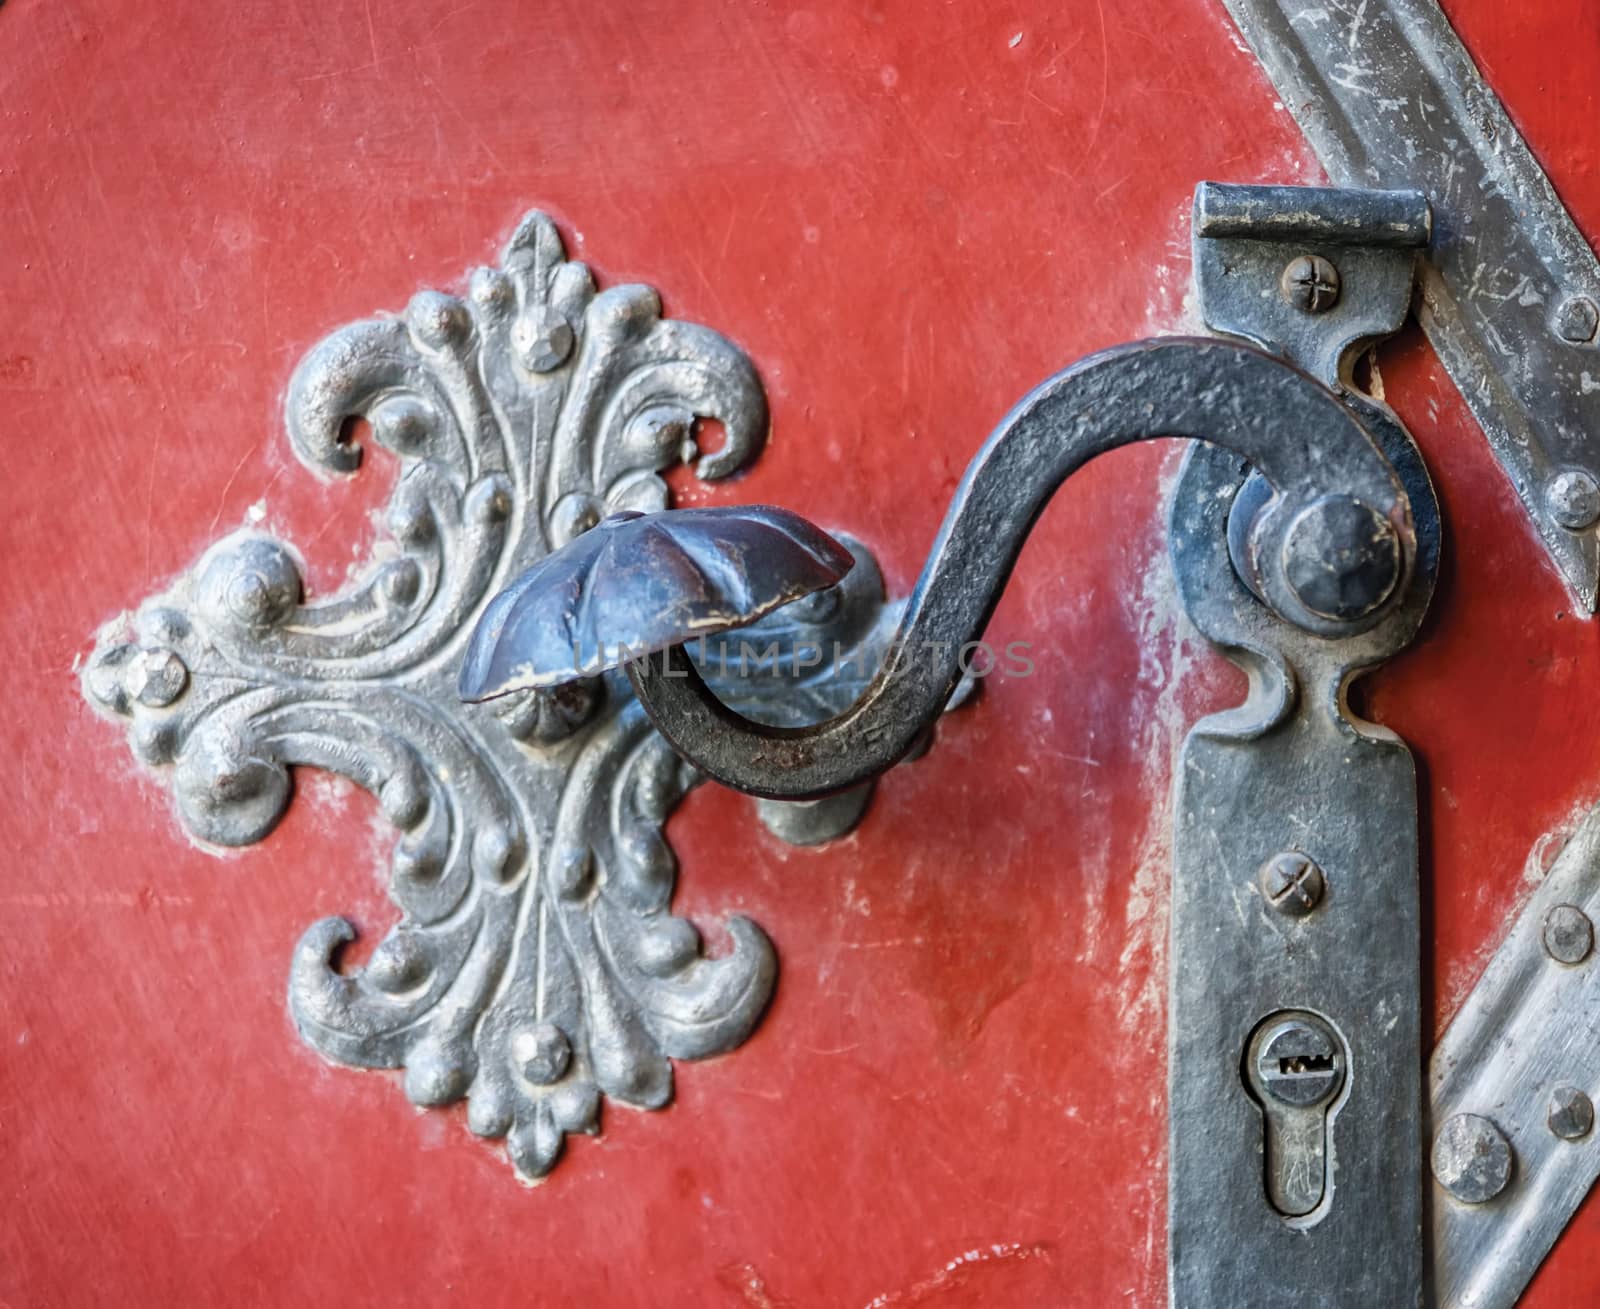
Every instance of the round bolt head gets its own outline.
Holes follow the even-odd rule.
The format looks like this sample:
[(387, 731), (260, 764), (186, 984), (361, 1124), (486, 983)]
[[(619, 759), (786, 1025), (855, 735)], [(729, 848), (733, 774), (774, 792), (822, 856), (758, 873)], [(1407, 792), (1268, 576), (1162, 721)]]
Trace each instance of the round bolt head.
[(1570, 1141), (1578, 1140), (1588, 1135), (1594, 1125), (1594, 1106), (1588, 1095), (1579, 1089), (1570, 1085), (1559, 1085), (1552, 1093), (1549, 1105), (1547, 1123), (1551, 1132), (1560, 1139)]
[(1290, 525), (1283, 546), (1283, 564), (1287, 580), (1296, 597), (1313, 613), (1333, 620), (1352, 621), (1373, 612), (1393, 594), (1401, 577), (1401, 547), (1393, 524), (1368, 505), (1349, 495), (1333, 494), (1319, 498), (1301, 512)]
[(1272, 1025), (1256, 1042), (1255, 1062), (1260, 1084), (1265, 1091), (1280, 1102), (1299, 1107), (1306, 1107), (1326, 1101), (1337, 1091), (1343, 1080), (1343, 1060), (1341, 1045), (1325, 1026), (1309, 1016), (1294, 1016)]
[(1582, 531), (1600, 520), (1600, 486), (1592, 475), (1583, 470), (1564, 470), (1551, 479), (1545, 490), (1545, 506), (1551, 517), (1562, 527), (1570, 531)]
[(1577, 345), (1593, 340), (1600, 325), (1600, 310), (1592, 300), (1585, 296), (1575, 296), (1562, 303), (1557, 311), (1554, 324), (1557, 334), (1564, 340)]
[(1262, 866), (1259, 876), (1261, 889), (1268, 903), (1278, 912), (1290, 917), (1301, 917), (1311, 912), (1322, 900), (1326, 887), (1324, 874), (1317, 864), (1300, 851), (1286, 851), (1275, 855)]
[(1552, 959), (1567, 965), (1576, 965), (1585, 961), (1592, 952), (1594, 944), (1594, 930), (1592, 922), (1582, 910), (1572, 905), (1556, 905), (1546, 916), (1543, 932), (1544, 947)]
[(1316, 314), (1332, 308), (1339, 299), (1341, 287), (1340, 275), (1334, 265), (1325, 258), (1315, 255), (1303, 255), (1294, 259), (1285, 267), (1280, 280), (1281, 291), (1286, 302), (1301, 312)]
[(1435, 1139), (1431, 1162), (1435, 1178), (1455, 1199), (1468, 1204), (1485, 1203), (1500, 1194), (1510, 1181), (1514, 1157), (1509, 1142), (1492, 1121), (1476, 1114), (1459, 1114), (1446, 1121)]

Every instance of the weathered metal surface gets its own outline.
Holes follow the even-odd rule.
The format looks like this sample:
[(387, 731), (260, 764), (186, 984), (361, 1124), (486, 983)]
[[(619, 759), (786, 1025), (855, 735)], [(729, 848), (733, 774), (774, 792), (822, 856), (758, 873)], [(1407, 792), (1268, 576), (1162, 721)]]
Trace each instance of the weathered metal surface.
[(1351, 6), (1287, 0), (1223, 0), (1334, 181), (1348, 187), (1415, 188), (1426, 192), (1435, 209), (1433, 248), (1420, 269), (1421, 322), (1482, 427), (1553, 558), (1582, 607), (1593, 611), (1600, 579), (1600, 547), (1593, 514), (1575, 519), (1561, 511), (1570, 474), (1600, 475), (1600, 309), (1600, 262), (1566, 211), (1550, 182), (1434, 0), (1367, 0)]
[(1432, 1054), (1430, 1073), (1437, 1176), (1441, 1150), (1450, 1154), (1453, 1125), (1468, 1116), (1489, 1122), (1504, 1148), (1480, 1151), (1466, 1187), (1441, 1174), (1432, 1205), (1433, 1277), (1438, 1309), (1506, 1309), (1515, 1304), (1600, 1173), (1600, 1141), (1594, 1136), (1592, 1096), (1600, 1092), (1600, 959), (1593, 954), (1592, 917), (1600, 913), (1600, 808), (1587, 813), (1514, 923)]
[[(1207, 323), (1280, 351), (1342, 393), (1399, 473), (1415, 515), (1417, 557), (1408, 585), (1384, 610), (1381, 624), (1343, 641), (1317, 640), (1273, 615), (1257, 598), (1252, 525), (1272, 499), (1266, 478), (1212, 445), (1191, 450), (1172, 500), (1169, 539), (1183, 605), (1199, 631), (1251, 675), (1246, 703), (1198, 723), (1184, 743), (1176, 782), (1169, 1027), (1169, 1298), (1180, 1309), (1247, 1304), (1419, 1305), (1423, 1291), (1421, 1112), (1420, 912), (1415, 768), (1404, 743), (1349, 713), (1348, 682), (1409, 644), (1427, 608), (1440, 560), (1440, 519), (1430, 480), (1410, 436), (1386, 408), (1346, 388), (1351, 353), (1364, 339), (1399, 328), (1408, 304), (1415, 244), (1428, 227), (1421, 198), (1265, 187), (1228, 189), (1229, 208), (1242, 216), (1222, 239), (1195, 227), (1196, 277)], [(1305, 231), (1338, 231), (1340, 244), (1321, 247), (1344, 270), (1338, 307), (1313, 317), (1285, 309), (1277, 271), (1304, 246), (1275, 241), (1290, 219)], [(1323, 1042), (1305, 1049), (1327, 1060), (1305, 1070), (1321, 1096), (1292, 1112), (1263, 1079), (1256, 1045), (1284, 1025), (1286, 1010)], [(1213, 186), (1197, 190), (1197, 214), (1215, 206)], [(1344, 561), (1351, 581), (1364, 577), (1360, 558)], [(1359, 244), (1364, 220), (1375, 242)]]
[(1240, 240), (1292, 245), (1415, 249), (1426, 246), (1431, 238), (1432, 220), (1426, 197), (1415, 189), (1388, 191), (1355, 188), (1202, 182), (1196, 189), (1192, 234), (1215, 241)]
[[(1415, 775), (1409, 752), (1398, 739), (1349, 717), (1342, 690), (1351, 676), (1404, 646), (1420, 619), (1437, 562), (1437, 528), (1420, 533), (1416, 583), (1380, 629), (1342, 643), (1311, 639), (1273, 618), (1238, 579), (1221, 539), (1245, 466), (1209, 446), (1192, 452), (1173, 500), (1170, 540), (1184, 605), (1198, 629), (1252, 675), (1248, 701), (1198, 724), (1184, 745), (1176, 789), (1169, 1022), (1169, 1295), (1174, 1306), (1418, 1304), (1422, 1285), (1420, 965)], [(1240, 1077), (1240, 1062), (1259, 1023), (1282, 1010), (1308, 1010), (1336, 1033), (1349, 1056), (1344, 1088), (1326, 1113), (1325, 1172), (1291, 1192), (1317, 1204), (1299, 1217), (1272, 1179), (1269, 1134), (1281, 1130)], [(1309, 913), (1286, 918), (1258, 885), (1258, 869), (1277, 851), (1298, 850), (1322, 870), (1326, 889)], [(1433, 507), (1413, 461), (1412, 501), (1422, 526)]]
[[(568, 541), (604, 543), (611, 529), (583, 536), (607, 512), (666, 504), (662, 469), (692, 457), (695, 415), (721, 420), (727, 444), (698, 461), (701, 476), (724, 477), (752, 458), (766, 433), (766, 403), (752, 366), (727, 340), (704, 328), (661, 319), (656, 293), (636, 285), (597, 293), (586, 266), (566, 260), (553, 223), (535, 212), (516, 230), (499, 269), (478, 269), (467, 299), (422, 291), (401, 317), (368, 320), (337, 332), (308, 354), (291, 381), (286, 422), (296, 454), (311, 467), (352, 471), (362, 453), (346, 439), (350, 418), (365, 417), (378, 444), (400, 456), (403, 471), (386, 515), (393, 542), (339, 595), (305, 605), (302, 566), (287, 544), (252, 530), (226, 536), (175, 584), (108, 629), (83, 678), (93, 701), (128, 720), (134, 754), (169, 780), (180, 818), (200, 841), (233, 847), (261, 841), (284, 815), (295, 765), (326, 769), (369, 789), (399, 833), (388, 890), (403, 916), (362, 967), (340, 970), (337, 957), (355, 931), (345, 918), (325, 918), (306, 929), (291, 966), (288, 1003), (301, 1036), (327, 1059), (359, 1067), (404, 1068), (405, 1095), (420, 1107), (468, 1100), (467, 1123), (477, 1135), (501, 1138), (525, 1178), (547, 1173), (569, 1133), (596, 1131), (602, 1093), (639, 1108), (660, 1108), (672, 1098), (672, 1059), (701, 1058), (738, 1046), (760, 1018), (776, 978), (775, 952), (763, 932), (742, 915), (727, 920), (732, 950), (707, 958), (695, 927), (670, 913), (677, 867), (661, 827), (696, 777), (654, 736), (620, 675), (546, 689), (534, 678), (491, 706), (460, 705), (455, 670), (474, 619), (498, 583)], [(871, 631), (884, 602), (881, 581), (867, 554), (859, 583), (799, 624), (813, 644)], [(792, 678), (778, 669), (739, 682), (746, 700), (792, 696)], [(807, 815), (806, 842), (837, 835), (859, 816), (863, 793), (852, 810)], [(829, 542), (831, 564), (810, 580), (825, 586), (849, 557)]]
[[(1325, 389), (1281, 361), (1249, 348), (1214, 341), (1177, 339), (1139, 343), (1089, 357), (1039, 386), (1015, 406), (973, 460), (954, 497), (893, 641), (897, 653), (844, 712), (802, 729), (769, 729), (739, 718), (709, 692), (679, 646), (663, 658), (629, 664), (629, 676), (658, 729), (697, 767), (736, 789), (773, 798), (809, 798), (848, 787), (882, 772), (900, 758), (948, 702), (961, 676), (960, 653), (982, 636), (1027, 536), (1045, 505), (1070, 474), (1101, 453), (1155, 436), (1188, 435), (1211, 441), (1254, 464), (1279, 494), (1251, 524), (1253, 580), (1272, 606), (1308, 631), (1325, 636), (1367, 630), (1383, 618), (1382, 606), (1348, 619), (1318, 614), (1295, 588), (1296, 528), (1332, 487), (1359, 504), (1363, 525), (1380, 520), (1395, 542), (1385, 596), (1408, 580), (1416, 541), (1405, 492), (1357, 417)], [(1331, 568), (1367, 570), (1368, 559), (1330, 551)]]

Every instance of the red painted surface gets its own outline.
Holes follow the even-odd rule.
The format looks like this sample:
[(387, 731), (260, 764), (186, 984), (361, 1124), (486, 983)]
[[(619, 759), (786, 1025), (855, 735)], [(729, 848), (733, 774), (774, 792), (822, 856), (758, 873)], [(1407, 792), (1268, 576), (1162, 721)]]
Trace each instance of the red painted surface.
[[(259, 500), (329, 589), (365, 551), (389, 472), (378, 460), (351, 482), (320, 484), (288, 458), (277, 407), (293, 362), (330, 328), (458, 279), (538, 203), (607, 281), (649, 280), (676, 315), (712, 324), (751, 351), (770, 387), (776, 435), (749, 478), (693, 498), (778, 500), (872, 542), (897, 588), (910, 584), (966, 458), (1022, 390), (1086, 350), (1181, 325), (1188, 274), (1186, 207), (1196, 179), (1313, 181), (1308, 153), (1218, 7), (1203, 0), (905, 7), (594, 3), (567, 11), (509, 3), (160, 5), (14, 0), (0, 10), (0, 386), (6, 432), (0, 502), (0, 603), (8, 633), (0, 941), (0, 1298), (7, 1306), (199, 1303), (742, 1305), (1156, 1305), (1164, 1303), (1164, 958), (1169, 761), (1188, 721), (1239, 692), (1239, 678), (1178, 631), (1159, 519), (1174, 450), (1127, 451), (1079, 477), (1045, 517), (992, 630), (1039, 645), (1038, 676), (1005, 682), (945, 726), (933, 754), (889, 778), (859, 834), (820, 851), (792, 852), (768, 838), (741, 797), (697, 791), (670, 828), (684, 867), (678, 905), (703, 923), (742, 909), (770, 929), (784, 962), (778, 997), (757, 1036), (729, 1059), (679, 1066), (677, 1104), (659, 1115), (608, 1108), (602, 1139), (578, 1139), (548, 1182), (528, 1190), (455, 1113), (416, 1113), (389, 1078), (325, 1066), (293, 1036), (282, 1001), (289, 952), (308, 921), (346, 911), (371, 935), (389, 921), (371, 803), (339, 788), (307, 783), (269, 842), (223, 859), (193, 849), (112, 728), (85, 708), (71, 668), (93, 629), (184, 566)], [(1424, 640), (1373, 681), (1367, 704), (1415, 744), (1424, 776), (1436, 1014), (1447, 1017), (1522, 895), (1534, 843), (1600, 794), (1600, 628), (1573, 618), (1475, 427), (1414, 334), (1383, 353), (1383, 380), (1429, 454), (1449, 519), (1447, 572)], [(1600, 232), (1600, 21), (1576, 0), (1458, 0), (1449, 7), (1590, 235)], [(1589, 1205), (1528, 1297), (1538, 1307), (1591, 1302), (1600, 1286), (1600, 1206)]]

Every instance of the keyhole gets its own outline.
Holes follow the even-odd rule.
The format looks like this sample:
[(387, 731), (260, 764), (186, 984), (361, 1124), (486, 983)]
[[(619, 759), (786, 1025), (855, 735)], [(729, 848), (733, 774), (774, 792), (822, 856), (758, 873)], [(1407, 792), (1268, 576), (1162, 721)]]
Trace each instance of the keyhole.
[(1262, 1110), (1265, 1134), (1264, 1151), (1266, 1199), (1279, 1214), (1292, 1218), (1304, 1217), (1316, 1210), (1326, 1196), (1329, 1148), (1328, 1113), (1344, 1084), (1346, 1062), (1343, 1041), (1325, 1021), (1310, 1013), (1287, 1011), (1269, 1016), (1253, 1032), (1242, 1063), (1245, 1083)]

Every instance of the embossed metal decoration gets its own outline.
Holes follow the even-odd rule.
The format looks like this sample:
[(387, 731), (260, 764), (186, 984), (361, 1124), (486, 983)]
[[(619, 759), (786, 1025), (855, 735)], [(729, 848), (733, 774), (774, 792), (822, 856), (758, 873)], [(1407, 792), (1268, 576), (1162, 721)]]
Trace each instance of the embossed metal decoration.
[[(506, 1142), (517, 1171), (534, 1179), (553, 1167), (568, 1133), (596, 1131), (602, 1093), (635, 1107), (659, 1108), (672, 1098), (673, 1058), (701, 1058), (736, 1047), (756, 1025), (776, 980), (774, 949), (755, 923), (729, 919), (730, 953), (708, 959), (694, 925), (669, 913), (677, 864), (661, 833), (668, 812), (699, 777), (656, 736), (620, 674), (551, 689), (527, 688), (487, 705), (462, 705), (455, 686), (461, 651), (481, 607), (506, 581), (617, 510), (659, 510), (669, 501), (661, 470), (696, 458), (695, 417), (719, 419), (727, 441), (694, 464), (702, 479), (731, 475), (758, 452), (768, 423), (764, 395), (748, 358), (714, 331), (662, 318), (656, 293), (639, 285), (597, 291), (587, 267), (567, 260), (553, 223), (534, 212), (515, 231), (499, 269), (478, 269), (464, 298), (422, 291), (401, 315), (359, 322), (335, 333), (307, 354), (288, 387), (286, 425), (296, 455), (315, 468), (351, 473), (362, 458), (350, 425), (358, 417), (403, 466), (386, 515), (390, 535), (360, 579), (334, 597), (307, 602), (298, 558), (286, 543), (249, 529), (219, 540), (174, 584), (104, 630), (83, 677), (91, 700), (129, 721), (135, 755), (168, 776), (180, 818), (200, 841), (231, 848), (262, 840), (290, 803), (292, 766), (326, 768), (367, 788), (399, 831), (388, 889), (403, 915), (362, 968), (341, 972), (336, 954), (355, 932), (341, 917), (313, 922), (293, 953), (287, 998), (299, 1032), (323, 1056), (349, 1066), (404, 1069), (405, 1094), (421, 1107), (468, 1099), (471, 1130)], [(723, 692), (760, 716), (763, 700), (828, 712), (856, 686), (793, 661), (797, 638), (864, 651), (895, 626), (875, 564), (855, 542), (858, 566), (841, 587), (767, 619), (766, 637), (787, 636), (787, 656)], [(865, 802), (862, 791), (812, 811), (762, 815), (780, 836), (815, 842), (849, 827)]]

